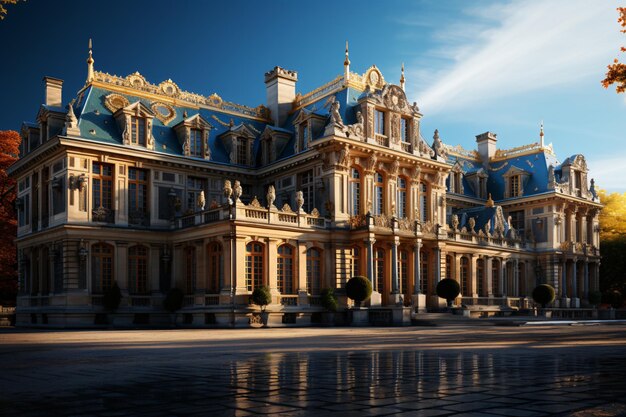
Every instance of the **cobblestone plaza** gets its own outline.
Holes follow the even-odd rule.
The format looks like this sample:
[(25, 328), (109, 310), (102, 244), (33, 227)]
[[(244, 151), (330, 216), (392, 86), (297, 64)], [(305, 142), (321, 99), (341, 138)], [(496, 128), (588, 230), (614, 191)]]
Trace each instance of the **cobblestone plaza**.
[(432, 328), (373, 328), (208, 330), (186, 330), (57, 332), (4, 330), (0, 335), (1, 375), (0, 416), (70, 415), (75, 416), (180, 415), (241, 416), (264, 415), (306, 416), (327, 415), (355, 416), (392, 415), (421, 416), (611, 416), (626, 415), (626, 360), (626, 325), (566, 326), (474, 327), (452, 325)]

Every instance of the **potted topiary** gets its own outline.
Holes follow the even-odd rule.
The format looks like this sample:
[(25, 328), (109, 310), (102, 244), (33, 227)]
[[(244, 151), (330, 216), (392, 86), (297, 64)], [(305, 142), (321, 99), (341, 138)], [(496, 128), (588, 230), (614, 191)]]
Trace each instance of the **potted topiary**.
[(353, 300), (355, 304), (355, 308), (360, 308), (362, 302), (366, 300), (371, 296), (372, 290), (372, 286), (370, 281), (366, 277), (360, 276), (355, 276), (350, 279), (347, 283), (345, 288), (347, 297)]
[(121, 291), (117, 283), (118, 282), (114, 282), (110, 287), (106, 289), (103, 295), (102, 302), (104, 309), (111, 313), (118, 309), (121, 302), (122, 296)]
[(436, 287), (436, 292), (439, 297), (446, 299), (448, 309), (451, 309), (453, 300), (460, 294), (460, 287), (459, 283), (455, 280), (450, 278), (445, 278), (438, 283)]
[(336, 294), (335, 296), (333, 288), (327, 288), (323, 289), (320, 295), (320, 303), (322, 307), (326, 310), (322, 315), (322, 320), (324, 324), (330, 325), (334, 324), (335, 317), (335, 313), (338, 307)]
[(255, 288), (252, 294), (251, 299), (254, 304), (260, 306), (261, 310), (260, 316), (263, 327), (268, 327), (268, 322), (269, 314), (266, 310), (266, 306), (272, 302), (272, 298), (271, 293), (269, 287), (264, 285)]
[(178, 288), (171, 288), (167, 293), (165, 298), (163, 304), (164, 309), (170, 312), (171, 318), (174, 325), (176, 325), (176, 312), (182, 308), (184, 298), (184, 294), (182, 290)]
[[(547, 284), (540, 284), (532, 291), (532, 296), (535, 302), (541, 305), (543, 310), (545, 310), (547, 304), (551, 303), (555, 297), (555, 289), (551, 285)], [(552, 313), (548, 311), (544, 311), (544, 317), (550, 318)]]

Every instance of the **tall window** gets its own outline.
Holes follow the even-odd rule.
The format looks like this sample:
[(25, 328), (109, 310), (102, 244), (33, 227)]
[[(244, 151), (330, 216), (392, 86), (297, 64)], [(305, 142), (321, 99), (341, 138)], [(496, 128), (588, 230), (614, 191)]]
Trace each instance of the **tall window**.
[(514, 228), (519, 236), (524, 236), (525, 229), (525, 225), (524, 210), (517, 211), (513, 211), (508, 213), (511, 218), (511, 222), (510, 226)]
[(312, 295), (318, 295), (320, 291), (322, 276), (322, 255), (320, 249), (314, 248), (309, 248), (306, 253), (306, 280), (307, 292)]
[(147, 221), (149, 218), (147, 211), (148, 197), (147, 195), (148, 191), (148, 176), (147, 171), (130, 167), (129, 171), (128, 194), (128, 205), (129, 223), (147, 225)]
[(284, 244), (278, 247), (277, 268), (277, 282), (279, 291), (283, 294), (295, 294), (294, 281), (294, 247), (290, 245)]
[(199, 129), (190, 129), (190, 156), (201, 157), (202, 155), (202, 131)]
[(478, 197), (481, 198), (485, 198), (487, 197), (486, 186), (486, 178), (480, 177), (478, 179)]
[(460, 257), (460, 271), (461, 289), (461, 293), (465, 296), (471, 296), (470, 292), (469, 281), (469, 261), (467, 257)]
[(420, 183), (420, 198), (419, 196), (420, 204), (420, 217), (422, 222), (424, 222), (428, 220), (428, 199), (427, 188), (426, 184), (422, 183), (421, 185)]
[(511, 177), (510, 178), (510, 197), (514, 197), (519, 196), (520, 186), (520, 177), (519, 175), (515, 175)]
[(113, 165), (105, 164), (98, 162), (93, 162), (92, 184), (93, 204), (94, 216), (94, 220), (99, 221), (112, 221), (112, 201), (113, 179)]
[(246, 286), (248, 291), (252, 291), (256, 288), (263, 285), (264, 281), (264, 246), (258, 242), (251, 242), (246, 245)]
[(399, 177), (397, 183), (397, 214), (400, 219), (407, 217), (407, 182), (405, 178)]
[(249, 165), (248, 156), (248, 139), (241, 137), (236, 138), (236, 163), (242, 165)]
[(384, 249), (380, 248), (376, 248), (374, 251), (374, 264), (376, 275), (376, 288), (378, 292), (383, 293), (385, 289), (385, 253)]
[(400, 130), (401, 138), (402, 142), (409, 142), (408, 126), (408, 122), (406, 118), (401, 118), (400, 121)]
[(299, 125), (299, 136), (298, 151), (302, 151), (306, 148), (309, 141), (309, 137), (308, 124), (306, 122)]
[(487, 296), (486, 289), (484, 284), (485, 272), (485, 264), (484, 259), (478, 258), (476, 264), (476, 270), (477, 288), (478, 294), (482, 297)]
[(355, 168), (351, 168), (351, 174), (349, 183), (350, 197), (349, 203), (350, 201), (349, 213), (352, 215), (356, 215), (360, 214), (360, 203), (361, 179), (360, 172)]
[(128, 251), (128, 268), (129, 290), (135, 294), (146, 294), (148, 291), (148, 247), (139, 245), (130, 247)]
[(185, 285), (186, 293), (190, 294), (194, 293), (195, 289), (196, 273), (196, 248), (192, 246), (185, 248)]
[(207, 249), (208, 265), (207, 290), (210, 293), (219, 293), (222, 274), (222, 248), (220, 244), (216, 242), (209, 244)]
[(400, 250), (398, 253), (398, 270), (400, 287), (399, 290), (401, 294), (408, 294), (408, 251), (404, 250)]
[(499, 280), (500, 278), (500, 262), (495, 260), (492, 263), (492, 291), (493, 295), (501, 295), (500, 290)]
[(131, 116), (131, 144), (145, 146), (146, 144), (146, 122), (145, 118), (141, 117)]
[(313, 172), (311, 169), (300, 174), (298, 178), (299, 180), (299, 189), (303, 191), (304, 204), (303, 208), (306, 212), (310, 212), (315, 206), (314, 181)]
[(383, 111), (375, 110), (374, 121), (374, 129), (376, 134), (385, 135), (385, 114)]
[(376, 172), (374, 176), (374, 214), (379, 215), (383, 214), (384, 210), (384, 179), (382, 173)]
[(351, 277), (362, 275), (361, 274), (361, 249), (356, 246), (351, 249), (352, 258), (351, 267)]
[(92, 276), (93, 283), (92, 288), (92, 292), (97, 294), (102, 293), (111, 287), (114, 281), (113, 268), (113, 246), (103, 243), (92, 245), (91, 250)]
[(420, 280), (420, 292), (423, 294), (428, 294), (429, 280), (429, 251), (425, 249), (421, 251), (421, 255), (420, 259), (421, 263), (420, 268), (421, 275)]
[(206, 186), (206, 180), (201, 178), (191, 177), (187, 177), (187, 210), (192, 211), (199, 211), (202, 209), (198, 204), (198, 200), (201, 192), (205, 190)]

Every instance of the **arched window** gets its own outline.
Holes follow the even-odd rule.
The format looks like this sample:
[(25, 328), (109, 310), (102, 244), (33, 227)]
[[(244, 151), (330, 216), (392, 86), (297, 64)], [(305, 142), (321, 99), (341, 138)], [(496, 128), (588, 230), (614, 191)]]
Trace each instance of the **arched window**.
[(246, 286), (248, 291), (252, 291), (257, 287), (264, 285), (264, 245), (258, 242), (251, 242), (246, 245)]
[(407, 183), (406, 179), (402, 177), (398, 177), (397, 184), (397, 214), (399, 218), (403, 218), (407, 217)]
[(385, 250), (382, 248), (374, 248), (374, 265), (376, 277), (376, 290), (381, 293), (385, 292)]
[(477, 285), (477, 289), (479, 296), (483, 297), (487, 296), (486, 286), (484, 285), (485, 271), (485, 263), (483, 258), (478, 258), (476, 264), (476, 273)]
[(421, 261), (420, 268), (421, 275), (420, 280), (420, 292), (423, 294), (428, 294), (429, 284), (429, 249), (421, 249), (420, 263)]
[(382, 174), (377, 171), (374, 175), (374, 205), (373, 209), (374, 215), (379, 215), (383, 214), (384, 210), (384, 179)]
[(500, 262), (496, 260), (493, 260), (492, 265), (492, 292), (494, 296), (497, 295), (501, 295), (500, 290)]
[(409, 291), (408, 284), (408, 251), (404, 250), (398, 250), (398, 275), (400, 287), (398, 291), (402, 294), (409, 294), (408, 289)]
[(420, 219), (423, 223), (424, 222), (428, 220), (428, 199), (427, 188), (426, 184), (422, 183), (419, 188), (420, 188), (420, 194), (419, 198), (420, 202)]
[(190, 246), (184, 249), (185, 259), (185, 289), (187, 294), (191, 294), (195, 291), (196, 269), (196, 250), (194, 246)]
[(134, 294), (145, 294), (149, 292), (148, 279), (148, 249), (146, 246), (138, 245), (136, 246), (131, 246), (128, 250), (128, 279), (130, 292)]
[(92, 245), (91, 250), (92, 278), (93, 283), (92, 292), (97, 294), (102, 293), (111, 287), (114, 281), (113, 264), (114, 257), (113, 252), (113, 246), (103, 243), (100, 243)]
[(349, 214), (356, 216), (360, 214), (360, 210), (361, 206), (360, 202), (361, 196), (361, 177), (360, 172), (357, 168), (352, 168), (350, 177), (349, 182), (349, 194), (350, 192), (349, 201)]
[(281, 294), (295, 294), (294, 277), (294, 257), (295, 251), (293, 246), (286, 244), (284, 244), (278, 247), (277, 266), (277, 282), (278, 288)]
[(322, 255), (321, 249), (316, 248), (309, 248), (306, 253), (306, 284), (307, 292), (312, 295), (318, 295), (320, 291), (323, 270)]
[(465, 296), (471, 296), (470, 292), (469, 281), (469, 261), (467, 257), (461, 257), (460, 262), (460, 275), (461, 293)]
[(215, 293), (219, 293), (221, 287), (223, 266), (222, 268), (222, 246), (217, 242), (208, 243), (207, 250), (207, 256), (208, 260), (207, 271), (208, 272), (206, 286), (207, 292), (215, 294)]

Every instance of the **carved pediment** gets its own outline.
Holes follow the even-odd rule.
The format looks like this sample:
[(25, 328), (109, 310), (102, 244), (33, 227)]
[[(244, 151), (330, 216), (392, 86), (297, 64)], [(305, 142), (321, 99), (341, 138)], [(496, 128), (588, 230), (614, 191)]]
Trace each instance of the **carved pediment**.
[(581, 154), (577, 154), (569, 158), (563, 163), (563, 167), (570, 166), (575, 169), (586, 172), (588, 170), (586, 161), (585, 157)]
[(276, 160), (278, 156), (280, 156), (291, 139), (291, 133), (280, 130), (276, 130), (270, 126), (266, 126), (261, 135), (261, 141), (268, 146), (263, 146), (263, 151), (269, 154), (264, 156), (266, 157), (266, 162), (270, 163)]
[[(210, 132), (214, 127), (198, 113), (185, 119), (173, 127), (176, 133), (183, 150), (184, 156), (200, 156), (206, 159), (210, 159), (211, 155), (208, 139)], [(201, 130), (202, 134), (202, 150), (201, 155), (195, 154), (196, 155), (191, 155), (190, 144), (190, 139), (191, 129)]]
[(517, 175), (527, 176), (531, 176), (529, 172), (515, 166), (511, 166), (502, 176), (506, 178), (509, 177)]

